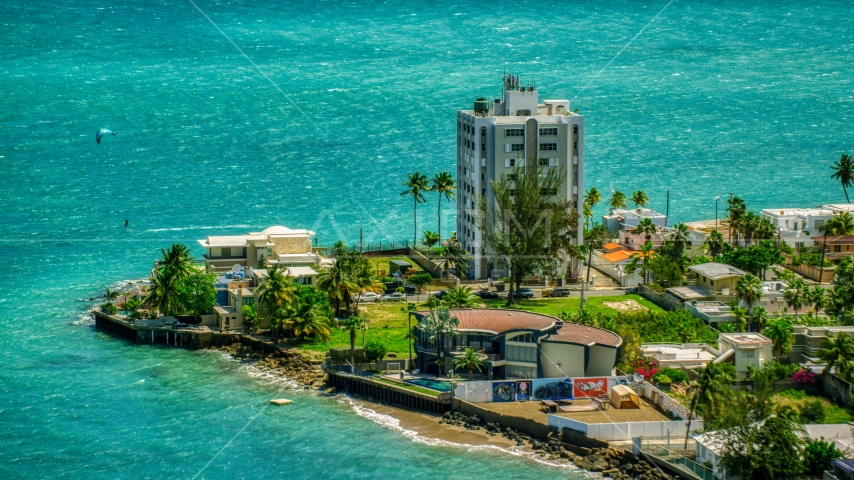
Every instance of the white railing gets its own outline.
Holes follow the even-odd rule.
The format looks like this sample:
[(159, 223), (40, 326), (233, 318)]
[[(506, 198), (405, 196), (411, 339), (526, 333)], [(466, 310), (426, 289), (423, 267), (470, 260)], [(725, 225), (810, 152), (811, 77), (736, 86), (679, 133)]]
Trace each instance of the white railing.
[[(555, 415), (548, 414), (548, 424), (559, 429), (567, 428), (585, 433), (589, 437), (605, 441), (628, 441), (635, 437), (654, 438), (667, 438), (668, 434), (672, 437), (685, 436), (687, 429), (687, 421), (663, 421), (610, 423), (590, 424)], [(691, 421), (691, 432), (703, 430), (703, 421)]]

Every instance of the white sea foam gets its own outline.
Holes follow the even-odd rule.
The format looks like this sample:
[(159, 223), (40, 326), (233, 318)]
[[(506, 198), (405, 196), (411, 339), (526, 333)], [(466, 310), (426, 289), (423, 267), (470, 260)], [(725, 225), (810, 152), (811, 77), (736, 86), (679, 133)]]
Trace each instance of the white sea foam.
[(249, 225), (245, 224), (241, 224), (237, 225), (211, 226), (200, 226), (178, 227), (170, 228), (150, 229), (145, 232), (156, 232), (173, 231), (196, 230), (204, 229), (205, 230), (217, 230), (233, 228), (249, 228)]
[(456, 448), (487, 453), (504, 455), (508, 454), (557, 468), (576, 471), (594, 478), (600, 477), (600, 475), (585, 471), (573, 465), (564, 462), (558, 463), (544, 459), (532, 452), (519, 447), (511, 447), (507, 448), (491, 445), (474, 446), (456, 443), (445, 440), (420, 436), (417, 432), (405, 429), (400, 425), (400, 421), (392, 416), (379, 413), (362, 403), (347, 396), (342, 396), (340, 402), (350, 406), (355, 413), (360, 416), (391, 430), (395, 431), (415, 442), (433, 446)]

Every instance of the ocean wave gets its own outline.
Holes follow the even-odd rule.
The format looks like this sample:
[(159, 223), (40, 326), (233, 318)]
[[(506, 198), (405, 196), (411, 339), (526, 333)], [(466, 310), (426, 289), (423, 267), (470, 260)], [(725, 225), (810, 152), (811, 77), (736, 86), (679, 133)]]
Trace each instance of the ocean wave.
[(492, 454), (509, 454), (545, 465), (572, 471), (587, 475), (591, 478), (597, 478), (599, 475), (581, 469), (574, 465), (562, 462), (558, 463), (540, 457), (533, 452), (517, 446), (506, 448), (493, 445), (485, 445), (477, 446), (456, 443), (445, 440), (420, 436), (417, 432), (403, 428), (398, 419), (386, 414), (381, 414), (348, 396), (342, 396), (340, 401), (349, 406), (358, 415), (391, 430), (395, 431), (415, 442), (433, 446), (456, 448), (460, 448), (470, 451), (477, 451)]
[(201, 229), (210, 230), (217, 230), (233, 228), (248, 228), (251, 226), (244, 224), (237, 225), (211, 226), (200, 226), (178, 227), (171, 228), (149, 229), (144, 232), (155, 232), (174, 231), (197, 230)]

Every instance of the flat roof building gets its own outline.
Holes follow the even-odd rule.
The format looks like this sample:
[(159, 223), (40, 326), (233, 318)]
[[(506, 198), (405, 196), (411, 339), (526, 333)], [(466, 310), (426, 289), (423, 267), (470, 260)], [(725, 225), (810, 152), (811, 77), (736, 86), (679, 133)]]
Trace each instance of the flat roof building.
[[(539, 100), (539, 92), (532, 86), (523, 86), (517, 75), (503, 75), (503, 98), (490, 101), (483, 97), (476, 99), (473, 110), (458, 110), (457, 115), (457, 237), (463, 248), (472, 254), (468, 277), (475, 279), (505, 275), (502, 262), (492, 261), (481, 231), (479, 202), (482, 197), (488, 202), (496, 202), (490, 183), (514, 175), (514, 168), (525, 166), (542, 170), (555, 169), (563, 176), (563, 184), (553, 193), (558, 199), (569, 201), (578, 212), (582, 212), (584, 161), (584, 117), (572, 112), (569, 100)], [(575, 241), (581, 244), (583, 232), (581, 215), (579, 215), (578, 232)], [(566, 266), (566, 258), (555, 260), (563, 271)]]
[(313, 231), (302, 229), (291, 229), (281, 226), (272, 226), (260, 232), (252, 232), (246, 235), (228, 236), (210, 236), (197, 242), (206, 250), (203, 258), (208, 272), (221, 272), (230, 270), (236, 265), (247, 267), (257, 267), (259, 259), (264, 258), (268, 265), (278, 264), (285, 267), (303, 267), (320, 264), (320, 256), (312, 250), (312, 240), (315, 235)]

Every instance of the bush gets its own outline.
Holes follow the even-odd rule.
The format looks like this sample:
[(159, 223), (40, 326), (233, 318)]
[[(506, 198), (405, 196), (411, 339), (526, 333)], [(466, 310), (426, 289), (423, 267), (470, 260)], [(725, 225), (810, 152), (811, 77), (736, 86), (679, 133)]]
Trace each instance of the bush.
[(665, 375), (659, 373), (652, 378), (654, 382), (665, 386), (669, 386), (673, 382), (669, 376)]
[(118, 309), (117, 308), (113, 303), (107, 302), (100, 306), (100, 311), (105, 314), (108, 315), (114, 315), (118, 313)]
[(387, 349), (384, 344), (377, 341), (368, 342), (365, 348), (365, 356), (368, 363), (374, 363), (383, 359), (387, 353)]
[[(337, 348), (333, 348), (329, 350), (329, 356), (333, 363), (344, 365), (350, 364), (350, 347), (339, 347)], [(367, 363), (367, 359), (365, 351), (362, 347), (356, 347), (354, 351), (355, 362), (356, 366)]]
[(790, 377), (789, 379), (801, 384), (813, 384), (817, 382), (816, 378), (815, 373), (810, 370), (805, 369), (801, 369)]
[(802, 419), (803, 419), (803, 423), (816, 424), (823, 423), (825, 416), (825, 412), (820, 400), (814, 400), (805, 403), (799, 412)]
[(823, 437), (809, 443), (804, 450), (803, 454), (804, 458), (804, 465), (807, 471), (810, 475), (819, 476), (822, 472), (831, 468), (831, 461), (837, 459), (844, 458), (843, 452), (837, 449), (834, 444), (827, 442)]
[(677, 383), (690, 381), (687, 374), (681, 370), (670, 368), (663, 368), (658, 372), (657, 376), (665, 376), (669, 378), (672, 382)]

